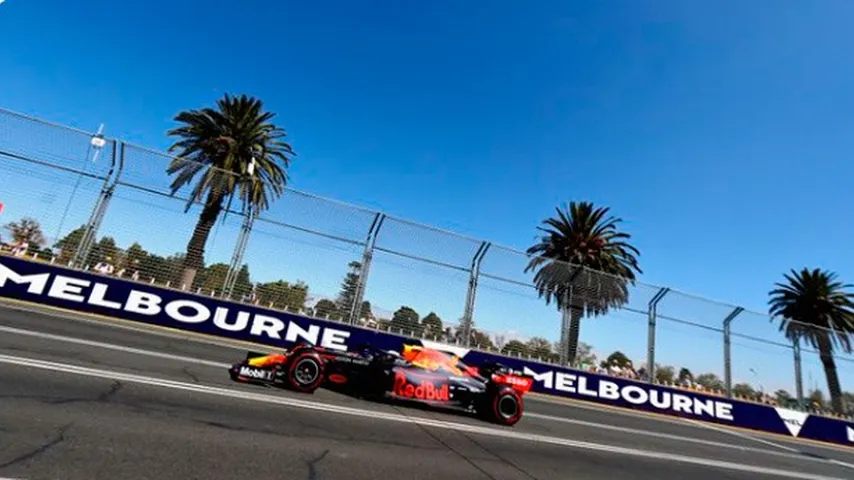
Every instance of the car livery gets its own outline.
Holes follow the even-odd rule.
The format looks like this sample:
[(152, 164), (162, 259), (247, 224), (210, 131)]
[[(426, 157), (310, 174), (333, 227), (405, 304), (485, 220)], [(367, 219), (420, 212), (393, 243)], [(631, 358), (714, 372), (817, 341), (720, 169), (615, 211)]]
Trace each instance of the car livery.
[(416, 403), (472, 413), (485, 420), (508, 426), (515, 424), (521, 419), (524, 410), (522, 397), (532, 388), (534, 378), (496, 363), (487, 364), (476, 367), (464, 363), (454, 354), (423, 346), (419, 340), (406, 341), (400, 351), (379, 350), (367, 344), (351, 353), (303, 344), (279, 353), (267, 354), (248, 352), (245, 360), (235, 364), (228, 370), (233, 381), (284, 388), (310, 394), (322, 386), (332, 390), (371, 400), (392, 400)]

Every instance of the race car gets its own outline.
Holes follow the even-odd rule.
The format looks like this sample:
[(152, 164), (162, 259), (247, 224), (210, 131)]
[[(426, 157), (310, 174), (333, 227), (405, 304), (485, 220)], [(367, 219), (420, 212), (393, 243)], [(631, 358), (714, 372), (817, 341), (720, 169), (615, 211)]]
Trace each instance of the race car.
[(268, 354), (247, 352), (246, 359), (233, 365), (229, 371), (232, 381), (284, 388), (310, 394), (322, 386), (367, 399), (412, 402), (430, 406), (472, 413), (487, 421), (508, 426), (513, 425), (521, 419), (524, 408), (522, 396), (533, 386), (533, 378), (496, 363), (491, 363), (475, 367), (465, 364), (454, 354), (423, 346), (418, 340), (404, 342), (401, 351), (381, 350), (366, 344), (353, 352), (344, 352), (303, 344), (279, 353)]

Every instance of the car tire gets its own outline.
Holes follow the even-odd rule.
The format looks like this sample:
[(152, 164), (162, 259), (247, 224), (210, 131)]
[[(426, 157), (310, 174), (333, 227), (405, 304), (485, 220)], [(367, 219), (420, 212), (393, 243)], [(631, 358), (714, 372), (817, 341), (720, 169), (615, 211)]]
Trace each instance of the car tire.
[(316, 353), (311, 351), (299, 351), (290, 358), (285, 366), (285, 383), (287, 387), (293, 390), (304, 393), (312, 393), (321, 386), (325, 378), (325, 372), (324, 363), (320, 356)]
[(511, 426), (515, 424), (523, 417), (524, 407), (522, 396), (512, 388), (508, 387), (504, 387), (495, 390), (482, 401), (478, 409), (478, 413), (486, 420), (490, 422), (506, 426)]

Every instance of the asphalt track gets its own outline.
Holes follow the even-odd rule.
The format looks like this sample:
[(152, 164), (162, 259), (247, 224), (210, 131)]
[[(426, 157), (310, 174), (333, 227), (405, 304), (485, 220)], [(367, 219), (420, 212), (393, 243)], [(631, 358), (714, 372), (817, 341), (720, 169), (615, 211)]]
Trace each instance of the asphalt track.
[(497, 427), (460, 415), (367, 402), (323, 390), (307, 395), (230, 383), (223, 367), (242, 356), (247, 346), (59, 313), (34, 312), (31, 307), (0, 307), (0, 478), (31, 479), (372, 479), (385, 477), (415, 479), (726, 479), (793, 478), (805, 479), (854, 478), (854, 451), (779, 437), (709, 427), (677, 419), (668, 419), (556, 400), (527, 398), (526, 417), (513, 428)]

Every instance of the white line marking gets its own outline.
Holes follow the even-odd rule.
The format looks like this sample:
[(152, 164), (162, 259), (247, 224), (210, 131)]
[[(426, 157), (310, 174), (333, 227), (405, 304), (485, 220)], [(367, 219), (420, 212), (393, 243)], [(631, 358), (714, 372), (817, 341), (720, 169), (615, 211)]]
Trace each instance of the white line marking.
[(0, 363), (94, 377), (226, 397), (242, 400), (247, 400), (333, 413), (419, 425), (516, 440), (544, 443), (572, 448), (718, 468), (731, 470), (807, 480), (845, 480), (837, 477), (830, 477), (786, 470), (748, 465), (696, 457), (579, 441), (556, 437), (518, 432), (507, 429), (500, 429), (435, 420), (312, 402), (215, 387), (211, 387), (123, 373), (82, 367), (21, 357), (16, 357), (0, 354)]
[[(800, 453), (803, 450), (796, 448), (790, 447), (753, 436), (747, 433), (725, 429), (709, 424), (690, 419), (685, 419), (685, 420), (696, 424), (697, 426), (729, 434), (738, 437), (750, 440), (790, 452)], [(847, 468), (854, 469), (854, 464), (848, 463), (834, 459), (829, 458), (816, 460), (824, 460), (830, 463)], [(801, 456), (801, 458), (811, 458), (813, 457)]]
[(94, 347), (136, 354), (171, 360), (208, 366), (219, 368), (228, 368), (231, 364), (200, 359), (192, 357), (156, 352), (147, 350), (124, 346), (88, 340), (33, 331), (4, 326), (0, 325), (0, 332), (22, 335), (81, 345)]
[(794, 449), (790, 450), (792, 453), (785, 453), (764, 449), (731, 444), (700, 439), (696, 438), (637, 429), (606, 424), (602, 424), (560, 417), (529, 412), (525, 412), (524, 417), (536, 418), (556, 422), (578, 425), (591, 428), (615, 431), (656, 438), (692, 443), (720, 448), (724, 448), (737, 450), (745, 452), (752, 452), (789, 458), (796, 458), (800, 460), (808, 460), (825, 463), (824, 459), (798, 455), (799, 451)]
[[(854, 465), (836, 460), (807, 457), (798, 454), (800, 450), (781, 445), (745, 434), (718, 427), (689, 419), (679, 419), (692, 424), (687, 426), (694, 426), (700, 428), (710, 429), (765, 444), (792, 453), (788, 454), (763, 449), (741, 446), (683, 436), (668, 434), (601, 423), (597, 423), (530, 412), (525, 412), (527, 417), (578, 425), (603, 430), (609, 430), (651, 437), (732, 449), (776, 456), (795, 457), (820, 462), (828, 462), (854, 469)], [(0, 325), (0, 332), (20, 335), (129, 353), (176, 361), (184, 363), (208, 366), (216, 368), (228, 368), (230, 364), (191, 357), (171, 354), (107, 343), (22, 329)], [(602, 409), (590, 408), (597, 411)]]

